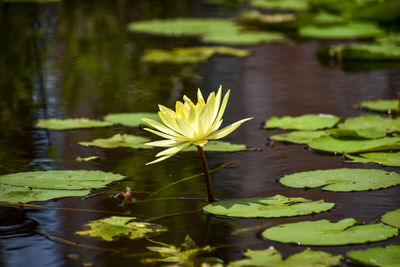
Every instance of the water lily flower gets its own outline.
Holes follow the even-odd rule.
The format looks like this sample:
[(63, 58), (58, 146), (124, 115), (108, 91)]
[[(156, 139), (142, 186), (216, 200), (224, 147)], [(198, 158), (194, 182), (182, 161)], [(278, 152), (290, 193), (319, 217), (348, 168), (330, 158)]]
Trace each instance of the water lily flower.
[(177, 101), (176, 106), (174, 111), (164, 106), (160, 105), (158, 114), (162, 123), (149, 119), (141, 119), (155, 129), (146, 128), (144, 129), (167, 139), (158, 141), (146, 143), (146, 145), (157, 147), (168, 147), (168, 149), (162, 151), (155, 156), (160, 158), (146, 164), (156, 163), (171, 157), (180, 151), (191, 145), (194, 145), (201, 148), (210, 140), (216, 140), (224, 137), (232, 132), (244, 122), (253, 118), (242, 119), (220, 130), (222, 122), (222, 117), (228, 101), (230, 90), (226, 93), (221, 103), (222, 93), (222, 87), (221, 85), (216, 95), (213, 91), (208, 97), (206, 102), (199, 88), (197, 95), (198, 100), (195, 105), (187, 96), (183, 97), (184, 102)]

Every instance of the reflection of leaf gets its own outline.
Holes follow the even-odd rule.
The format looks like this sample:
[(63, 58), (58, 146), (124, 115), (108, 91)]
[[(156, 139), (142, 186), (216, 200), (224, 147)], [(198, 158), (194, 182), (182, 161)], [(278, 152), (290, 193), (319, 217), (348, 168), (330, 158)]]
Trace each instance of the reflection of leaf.
[(300, 172), (283, 176), (280, 180), (280, 183), (287, 186), (297, 188), (314, 188), (324, 186), (323, 189), (329, 191), (339, 191), (343, 192), (356, 191), (370, 190), (384, 188), (400, 184), (400, 174), (393, 172), (388, 172), (383, 170), (373, 169), (357, 169), (344, 168), (340, 169), (320, 170)]
[[(233, 152), (238, 151), (253, 150), (257, 150), (254, 148), (250, 148), (243, 144), (232, 144), (228, 142), (222, 141), (210, 141), (202, 148), (206, 151), (223, 152)], [(197, 151), (197, 149), (195, 146), (191, 146), (187, 148), (182, 151)]]
[(118, 239), (122, 237), (126, 237), (132, 239), (145, 238), (162, 232), (167, 231), (167, 229), (158, 224), (136, 221), (136, 217), (125, 217), (114, 216), (106, 218), (92, 221), (84, 226), (91, 228), (88, 230), (75, 232), (80, 235), (88, 235), (92, 237), (99, 237), (106, 241), (113, 241)]
[(106, 115), (103, 120), (110, 122), (114, 124), (120, 124), (126, 126), (132, 127), (136, 127), (140, 125), (144, 125), (145, 123), (140, 119), (145, 118), (146, 118), (158, 121), (160, 121), (160, 120), (157, 113), (146, 113), (143, 112), (139, 113), (118, 113)]
[(272, 240), (287, 243), (295, 243), (301, 245), (313, 245), (320, 246), (331, 245), (360, 244), (368, 242), (372, 242), (384, 240), (398, 235), (397, 229), (383, 224), (382, 223), (366, 225), (360, 225), (354, 218), (349, 218), (333, 223), (327, 220), (311, 221), (306, 221), (279, 225), (274, 227), (269, 228), (262, 233), (263, 237)]
[(395, 227), (400, 228), (400, 209), (395, 210), (391, 211), (383, 215), (381, 221), (385, 223)]
[(300, 253), (294, 254), (283, 260), (281, 254), (273, 247), (263, 250), (254, 250), (248, 249), (243, 255), (250, 259), (245, 259), (232, 262), (229, 263), (228, 267), (251, 266), (258, 266), (281, 267), (323, 267), (334, 266), (339, 265), (341, 260), (343, 257), (340, 255), (333, 255), (329, 253), (321, 251), (314, 251), (308, 248)]
[(111, 126), (112, 124), (108, 122), (92, 120), (85, 118), (76, 118), (74, 119), (40, 119), (36, 125), (36, 127), (49, 129), (53, 130), (57, 130), (78, 129), (83, 128), (104, 127)]
[(266, 122), (264, 127), (268, 129), (271, 128), (279, 128), (287, 130), (287, 129), (304, 130), (316, 130), (326, 128), (331, 128), (341, 119), (335, 116), (327, 114), (307, 114), (300, 116), (295, 117), (289, 116), (285, 116), (281, 118), (273, 117), (269, 118)]
[(268, 41), (281, 41), (285, 39), (283, 34), (272, 32), (250, 32), (244, 31), (231, 20), (215, 18), (180, 18), (176, 19), (157, 20), (134, 22), (129, 24), (128, 29), (132, 31), (149, 33), (167, 36), (198, 35), (202, 37), (203, 41), (212, 43), (231, 44), (240, 44), (244, 45), (255, 44)]
[(269, 138), (273, 140), (282, 141), (300, 144), (306, 144), (319, 137), (326, 135), (326, 131), (294, 131), (292, 132), (275, 135), (270, 136)]
[(358, 156), (351, 155), (349, 154), (345, 154), (346, 158), (348, 158), (352, 160), (346, 162), (355, 163), (377, 163), (386, 166), (400, 166), (400, 152), (395, 153), (383, 152), (376, 152), (372, 153), (363, 153)]
[(361, 107), (367, 109), (376, 111), (385, 112), (395, 110), (397, 110), (399, 104), (399, 100), (397, 99), (382, 99), (380, 100), (369, 100), (363, 101), (358, 105)]
[(375, 128), (381, 131), (389, 133), (398, 132), (400, 131), (400, 118), (394, 118), (396, 119), (389, 118), (385, 118), (378, 115), (362, 115), (364, 116), (355, 117), (346, 119), (344, 122), (339, 124), (338, 128), (358, 130), (363, 129), (371, 128)]
[(92, 188), (100, 188), (112, 182), (124, 178), (121, 175), (99, 171), (75, 170), (53, 170), (51, 171), (37, 171), (17, 173), (0, 176), (0, 201), (13, 202), (21, 202), (42, 201), (57, 198), (75, 196), (83, 196), (88, 194)]
[(313, 201), (302, 198), (288, 198), (281, 195), (277, 195), (273, 197), (259, 197), (235, 199), (230, 199), (214, 202), (205, 206), (203, 210), (212, 214), (236, 217), (283, 217), (304, 215), (326, 211), (334, 207), (335, 203), (327, 203), (322, 200), (318, 201)]
[(149, 250), (156, 252), (160, 254), (162, 258), (156, 261), (165, 262), (178, 263), (178, 264), (191, 267), (198, 266), (198, 263), (203, 262), (221, 262), (221, 260), (214, 258), (201, 258), (197, 255), (207, 252), (211, 252), (213, 249), (209, 246), (202, 247), (198, 247), (195, 242), (191, 239), (189, 235), (187, 235), (184, 241), (181, 246), (182, 247), (178, 247), (171, 245), (166, 244), (159, 242), (154, 242), (163, 246), (156, 247), (145, 247)]
[(95, 146), (105, 148), (127, 147), (136, 148), (136, 149), (141, 148), (151, 149), (152, 147), (145, 145), (145, 143), (151, 141), (148, 139), (143, 137), (131, 135), (123, 134), (117, 134), (109, 138), (103, 139), (96, 139), (90, 142), (79, 142), (80, 145), (89, 146)]
[(355, 261), (369, 266), (390, 267), (396, 267), (400, 266), (400, 245), (390, 245), (385, 247), (380, 247), (370, 248), (363, 250), (352, 250), (347, 253), (347, 257)]
[(288, 10), (298, 11), (305, 10), (308, 8), (307, 2), (302, 0), (255, 0), (251, 0), (250, 5), (257, 8), (269, 9)]
[(158, 49), (146, 51), (142, 59), (146, 62), (159, 63), (168, 63), (177, 64), (194, 63), (203, 62), (209, 59), (214, 55), (229, 55), (233, 56), (244, 57), (250, 55), (250, 50), (245, 49), (241, 49), (219, 46), (212, 46), (208, 47), (198, 47), (180, 48), (176, 48), (170, 51)]
[(315, 150), (317, 150), (335, 153), (353, 153), (374, 151), (395, 150), (400, 149), (400, 137), (387, 137), (376, 139), (369, 140), (355, 139), (343, 139), (335, 138), (331, 136), (322, 136), (322, 137), (315, 139), (308, 144), (309, 147)]
[(365, 22), (350, 22), (345, 24), (325, 26), (320, 26), (312, 25), (301, 27), (299, 30), (299, 34), (305, 37), (325, 39), (349, 39), (364, 38), (375, 37), (383, 34), (383, 32), (375, 23)]

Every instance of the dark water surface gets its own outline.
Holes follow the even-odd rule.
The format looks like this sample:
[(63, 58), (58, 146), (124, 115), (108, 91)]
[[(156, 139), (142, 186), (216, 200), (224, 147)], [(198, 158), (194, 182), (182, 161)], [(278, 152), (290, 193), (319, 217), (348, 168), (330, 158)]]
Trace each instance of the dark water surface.
[[(219, 198), (283, 195), (335, 202), (337, 206), (332, 211), (316, 215), (277, 219), (236, 219), (218, 218), (197, 212), (155, 220), (170, 230), (158, 236), (153, 240), (179, 245), (188, 233), (201, 246), (206, 244), (223, 247), (210, 254), (228, 261), (239, 259), (246, 248), (261, 249), (273, 245), (284, 255), (301, 251), (305, 247), (260, 240), (261, 228), (235, 235), (231, 233), (237, 229), (264, 224), (269, 226), (305, 220), (331, 219), (335, 221), (350, 217), (367, 222), (374, 221), (387, 211), (400, 208), (400, 186), (370, 192), (348, 193), (323, 192), (317, 189), (307, 191), (282, 187), (275, 180), (282, 175), (299, 171), (345, 167), (354, 168), (383, 168), (373, 164), (345, 164), (340, 156), (322, 155), (306, 151), (303, 145), (287, 145), (279, 143), (272, 147), (267, 145), (267, 137), (280, 131), (264, 131), (261, 126), (266, 117), (312, 113), (328, 113), (346, 117), (355, 116), (366, 113), (351, 106), (365, 99), (395, 98), (400, 84), (400, 68), (360, 72), (344, 72), (338, 67), (321, 65), (316, 58), (317, 49), (329, 42), (311, 41), (299, 44), (293, 43), (265, 44), (251, 47), (252, 55), (246, 58), (217, 56), (204, 64), (193, 66), (150, 65), (141, 63), (140, 58), (145, 48), (167, 48), (202, 44), (195, 38), (172, 39), (128, 33), (126, 24), (135, 20), (184, 16), (232, 17), (239, 10), (207, 5), (199, 1), (65, 1), (59, 3), (40, 4), (30, 3), (0, 3), (0, 174), (34, 170), (63, 169), (88, 169), (108, 171), (126, 175), (128, 179), (111, 186), (97, 196), (87, 199), (71, 198), (37, 204), (48, 206), (126, 212), (111, 195), (129, 186), (136, 191), (154, 191), (176, 180), (202, 172), (197, 153), (182, 153), (166, 161), (150, 166), (143, 165), (153, 159), (155, 152), (151, 150), (139, 151), (128, 149), (103, 149), (76, 145), (76, 142), (108, 137), (116, 133), (128, 133), (157, 138), (138, 128), (115, 127), (102, 129), (63, 131), (47, 131), (33, 127), (38, 119), (56, 117), (84, 117), (100, 119), (107, 114), (121, 112), (156, 111), (157, 104), (171, 106), (184, 94), (194, 98), (198, 87), (207, 95), (221, 84), (226, 89), (231, 88), (231, 98), (223, 121), (229, 123), (251, 116), (256, 118), (247, 122), (224, 140), (263, 149), (257, 152), (207, 153), (211, 170), (231, 160), (235, 164), (213, 173), (215, 194)], [(95, 266), (139, 266), (141, 257), (150, 257), (145, 247), (153, 244), (144, 240), (122, 240), (106, 242), (73, 234), (89, 221), (110, 216), (104, 213), (68, 211), (54, 209), (26, 208), (22, 211), (11, 207), (0, 207), (1, 225), (9, 230), (0, 232), (0, 266), (81, 266), (85, 263), (91, 263)], [(205, 205), (206, 187), (201, 177), (172, 187), (159, 194), (159, 198), (187, 197), (195, 199), (163, 200), (138, 203), (130, 209), (131, 215), (146, 219), (186, 211), (195, 211)], [(328, 247), (315, 247), (320, 250), (344, 254), (349, 250), (400, 243), (397, 236), (386, 241), (363, 245)], [(122, 254), (92, 248), (85, 248), (48, 238), (53, 236), (82, 244), (103, 248), (126, 249)], [(85, 157), (94, 155), (102, 157), (102, 161), (76, 162), (76, 156)], [(140, 201), (148, 195), (139, 193), (134, 196)], [(399, 168), (384, 168), (391, 171)]]

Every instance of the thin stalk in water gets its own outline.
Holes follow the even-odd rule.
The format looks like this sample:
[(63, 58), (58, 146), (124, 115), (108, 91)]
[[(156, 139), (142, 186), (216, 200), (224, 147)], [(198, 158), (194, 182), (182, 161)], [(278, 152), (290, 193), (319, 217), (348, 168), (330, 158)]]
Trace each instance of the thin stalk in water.
[(213, 202), (214, 201), (214, 197), (213, 188), (211, 177), (206, 158), (203, 148), (200, 146), (196, 146), (199, 152), (202, 163), (204, 174), (206, 184), (208, 193), (208, 200), (209, 202)]

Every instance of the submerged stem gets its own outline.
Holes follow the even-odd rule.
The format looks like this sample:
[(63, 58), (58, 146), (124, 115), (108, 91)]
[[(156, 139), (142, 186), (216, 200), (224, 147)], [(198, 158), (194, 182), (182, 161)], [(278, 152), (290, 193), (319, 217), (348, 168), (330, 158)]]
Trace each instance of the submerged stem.
[(208, 165), (204, 151), (201, 146), (197, 146), (197, 148), (199, 152), (202, 163), (203, 168), (204, 172), (204, 175), (206, 183), (208, 194), (208, 200), (209, 202), (213, 202), (214, 201), (214, 197), (213, 188), (212, 182)]

